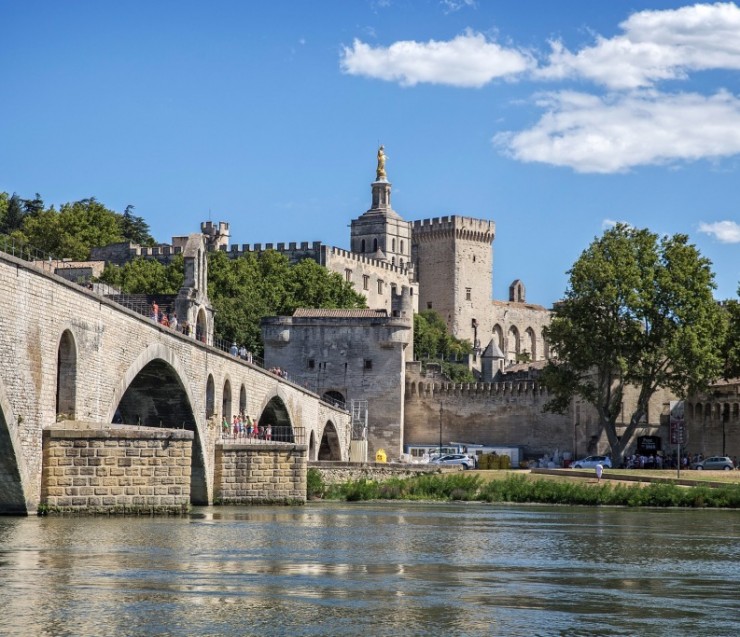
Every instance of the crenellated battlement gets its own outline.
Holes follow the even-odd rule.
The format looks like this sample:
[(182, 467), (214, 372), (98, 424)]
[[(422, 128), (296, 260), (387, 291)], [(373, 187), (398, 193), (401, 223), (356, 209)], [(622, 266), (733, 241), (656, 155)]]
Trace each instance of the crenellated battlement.
[(400, 274), (409, 274), (413, 272), (413, 264), (409, 261), (402, 266), (394, 265), (387, 261), (378, 260), (362, 254), (356, 253), (336, 247), (331, 247), (329, 250), (332, 256), (342, 257), (354, 262), (373, 266), (373, 267)]
[(411, 380), (406, 382), (406, 388), (407, 396), (421, 400), (430, 399), (440, 400), (445, 398), (464, 397), (468, 399), (490, 400), (511, 397), (537, 399), (548, 396), (545, 387), (534, 381), (530, 380), (497, 382), (493, 383), (458, 383), (421, 380), (417, 381)]
[(130, 258), (152, 258), (156, 259), (161, 258), (168, 258), (183, 252), (183, 247), (163, 244), (158, 246), (148, 247), (131, 244), (128, 251)]
[(495, 222), (488, 220), (477, 219), (455, 215), (413, 221), (413, 229), (412, 229), (414, 241), (434, 240), (443, 237), (451, 237), (473, 241), (492, 243), (495, 237)]
[(287, 256), (289, 260), (294, 261), (309, 258), (323, 264), (322, 253), (327, 247), (320, 241), (312, 242), (281, 242), (275, 243), (269, 242), (264, 244), (260, 243), (250, 244), (231, 244), (231, 246), (220, 246), (220, 250), (227, 253), (232, 258), (237, 258), (249, 254), (258, 255), (268, 250), (278, 252)]

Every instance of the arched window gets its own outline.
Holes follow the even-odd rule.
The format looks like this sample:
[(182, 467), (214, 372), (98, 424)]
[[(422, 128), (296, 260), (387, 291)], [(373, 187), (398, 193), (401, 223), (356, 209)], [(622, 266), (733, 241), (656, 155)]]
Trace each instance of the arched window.
[(373, 252), (377, 252), (378, 250), (378, 241), (376, 237), (373, 241)]
[(365, 239), (362, 239), (361, 242), (361, 250), (360, 250), (363, 254), (366, 250), (366, 244)]
[(525, 332), (526, 338), (526, 342), (528, 346), (532, 362), (538, 360), (537, 342), (536, 335), (533, 329), (530, 326)]
[(392, 238), (391, 243), (391, 252), (395, 252), (396, 245), (396, 241), (395, 238)]
[(510, 362), (515, 362), (520, 354), (520, 337), (518, 329), (514, 326), (511, 326), (508, 331), (507, 336), (507, 342), (506, 359)]
[(404, 254), (404, 242), (402, 239), (400, 242), (400, 253)]

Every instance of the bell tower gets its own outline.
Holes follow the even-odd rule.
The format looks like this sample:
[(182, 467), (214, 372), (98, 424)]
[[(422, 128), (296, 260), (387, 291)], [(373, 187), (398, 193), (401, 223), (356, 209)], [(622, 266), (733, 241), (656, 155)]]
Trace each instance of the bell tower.
[(385, 166), (387, 157), (382, 145), (378, 148), (377, 159), (376, 179), (371, 185), (371, 207), (362, 215), (351, 222), (351, 252), (386, 262), (392, 265), (407, 269), (411, 264), (411, 223), (405, 221), (392, 209), (391, 202), (392, 184), (388, 181)]

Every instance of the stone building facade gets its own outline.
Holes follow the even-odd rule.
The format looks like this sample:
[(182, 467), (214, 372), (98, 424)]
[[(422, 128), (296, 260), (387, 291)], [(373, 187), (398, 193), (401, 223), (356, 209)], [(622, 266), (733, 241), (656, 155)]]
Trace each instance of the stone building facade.
[(366, 438), (370, 458), (381, 448), (393, 459), (403, 452), (403, 432), (405, 397), (404, 371), (412, 349), (412, 310), (409, 290), (405, 287), (399, 292), (393, 316), (383, 310), (297, 310), (292, 317), (272, 317), (263, 319), (262, 324), (266, 366), (287, 369), (296, 384), (304, 386), (329, 400), (335, 400), (350, 407), (353, 400), (367, 401), (367, 431), (353, 433), (358, 438)]

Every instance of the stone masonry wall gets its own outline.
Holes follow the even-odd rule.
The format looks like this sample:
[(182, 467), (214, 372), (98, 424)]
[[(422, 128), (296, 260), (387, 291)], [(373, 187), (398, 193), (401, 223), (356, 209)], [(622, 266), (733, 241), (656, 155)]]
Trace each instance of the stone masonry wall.
[(108, 429), (46, 429), (43, 435), (43, 468), (41, 492), (41, 504), (50, 512), (108, 513), (181, 513), (188, 509), (190, 501), (190, 484), (193, 432), (185, 430), (143, 429), (117, 427)]
[(227, 505), (248, 504), (270, 504), (274, 503), (293, 504), (305, 502), (307, 489), (306, 472), (308, 449), (306, 445), (288, 445), (284, 443), (264, 444), (255, 445), (247, 443), (241, 444), (216, 444), (215, 455), (214, 503)]
[(316, 469), (320, 472), (325, 484), (334, 484), (363, 479), (367, 480), (384, 481), (393, 478), (405, 478), (428, 474), (454, 473), (463, 469), (459, 466), (420, 465), (372, 463), (356, 463), (312, 462), (309, 468)]

